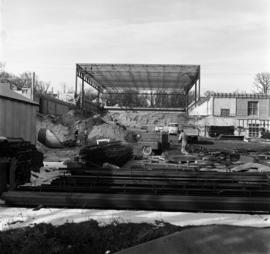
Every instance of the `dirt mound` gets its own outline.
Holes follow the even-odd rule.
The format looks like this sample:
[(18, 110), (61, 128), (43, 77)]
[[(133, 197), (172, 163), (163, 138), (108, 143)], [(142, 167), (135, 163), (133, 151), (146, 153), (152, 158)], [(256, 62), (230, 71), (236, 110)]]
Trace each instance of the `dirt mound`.
[(101, 138), (108, 138), (112, 140), (119, 140), (123, 141), (125, 140), (126, 130), (125, 130), (121, 127), (116, 125), (104, 123), (104, 124), (96, 126), (94, 126), (90, 133), (89, 132), (88, 139), (91, 140)]
[(49, 115), (45, 116), (39, 115), (37, 119), (37, 134), (40, 128), (45, 128), (51, 130), (62, 143), (68, 140), (73, 140), (75, 137), (75, 131), (78, 130), (78, 139), (84, 141), (84, 133), (86, 129), (88, 133), (88, 139), (105, 138), (109, 138), (115, 140), (125, 140), (125, 136), (127, 132), (124, 127), (138, 127), (147, 126), (149, 130), (154, 130), (155, 125), (165, 125), (172, 122), (180, 123), (186, 123), (188, 119), (185, 113), (173, 112), (146, 112), (124, 111), (112, 112), (103, 116), (99, 115), (86, 115), (78, 110), (72, 110), (61, 116), (53, 116)]
[(36, 128), (37, 136), (40, 129), (43, 128), (51, 130), (56, 135), (58, 139), (62, 142), (68, 139), (70, 132), (69, 127), (65, 126), (57, 121), (54, 116), (45, 116), (39, 115), (37, 118), (36, 124)]
[(126, 111), (123, 111), (119, 112), (112, 112), (108, 114), (113, 118), (113, 119), (126, 126), (133, 127), (140, 127), (146, 125), (150, 127), (150, 128), (155, 126), (157, 125), (161, 125), (163, 126), (169, 123), (179, 123), (179, 124), (188, 122), (187, 121), (187, 117), (185, 113), (171, 112), (140, 112)]
[[(61, 142), (74, 139), (74, 133), (78, 128), (79, 133), (79, 137), (82, 136), (83, 138), (83, 133), (85, 129), (90, 133), (94, 127), (105, 123), (106, 121), (99, 115), (86, 115), (77, 110), (71, 110), (65, 114), (61, 116), (45, 115), (38, 115), (37, 120), (36, 128), (37, 134), (41, 128), (45, 128), (51, 130)], [(110, 120), (110, 118), (107, 119)]]

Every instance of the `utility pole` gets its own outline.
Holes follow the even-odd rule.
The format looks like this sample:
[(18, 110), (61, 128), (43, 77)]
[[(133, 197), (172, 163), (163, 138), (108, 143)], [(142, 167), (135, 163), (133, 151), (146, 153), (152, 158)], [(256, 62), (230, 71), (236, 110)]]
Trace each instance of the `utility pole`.
[(34, 96), (35, 82), (35, 72), (33, 72), (32, 75), (31, 90), (31, 99), (34, 100)]

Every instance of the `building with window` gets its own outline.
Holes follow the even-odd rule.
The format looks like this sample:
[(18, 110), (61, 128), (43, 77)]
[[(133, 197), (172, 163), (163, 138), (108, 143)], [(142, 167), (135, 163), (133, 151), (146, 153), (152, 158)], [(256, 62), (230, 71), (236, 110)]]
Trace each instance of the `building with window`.
[(244, 135), (250, 137), (260, 137), (263, 131), (270, 131), (270, 95), (258, 94), (243, 94), (221, 93), (215, 93), (211, 95), (203, 98), (198, 102), (189, 106), (189, 115), (195, 117), (199, 126), (203, 129), (207, 129), (206, 127), (213, 125), (218, 126), (234, 126), (237, 134)]

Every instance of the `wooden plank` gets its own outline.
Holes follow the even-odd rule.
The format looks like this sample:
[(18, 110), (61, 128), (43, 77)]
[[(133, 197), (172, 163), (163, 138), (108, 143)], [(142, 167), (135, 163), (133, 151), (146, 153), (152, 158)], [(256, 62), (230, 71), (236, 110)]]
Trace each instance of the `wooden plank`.
[(10, 205), (35, 207), (36, 206), (42, 204), (49, 207), (69, 207), (92, 208), (115, 209), (136, 209), (153, 210), (176, 211), (191, 211), (230, 212), (270, 213), (270, 197), (223, 197), (175, 195), (153, 195), (143, 194), (145, 195), (127, 194), (77, 193), (43, 192), (9, 191), (3, 193), (2, 198)]
[(210, 184), (248, 184), (263, 184), (268, 185), (270, 186), (268, 179), (255, 179), (251, 178), (247, 179), (241, 179), (237, 180), (229, 179), (223, 179), (221, 178), (217, 179), (207, 178), (209, 179), (201, 178), (195, 178), (165, 177), (158, 177), (136, 176), (86, 176), (81, 175), (77, 176), (62, 176), (58, 179), (64, 181), (68, 180), (75, 181), (87, 181), (85, 182), (94, 181), (106, 181), (110, 182), (119, 181), (126, 181), (146, 183), (151, 182), (155, 182), (159, 183), (164, 184), (167, 182), (170, 183), (174, 183), (178, 182), (179, 184), (183, 183)]
[(93, 170), (89, 170), (71, 169), (72, 175), (80, 174), (102, 176), (108, 175), (111, 176), (131, 176), (133, 177), (138, 176), (165, 177), (191, 177), (197, 177), (203, 179), (222, 179), (241, 180), (252, 179), (256, 180), (263, 179), (268, 179), (267, 175), (270, 176), (270, 173), (245, 172), (209, 172), (211, 171), (205, 172), (187, 171), (183, 171), (176, 169), (155, 169), (151, 170), (143, 169), (125, 169), (111, 170), (105, 169)]
[(126, 186), (122, 185), (106, 186), (101, 185), (89, 186), (75, 186), (71, 187), (63, 186), (57, 187), (49, 185), (45, 185), (37, 187), (23, 186), (18, 189), (18, 191), (46, 192), (59, 192), (74, 193), (78, 192), (83, 193), (104, 193), (113, 194), (117, 193), (122, 194), (122, 193), (129, 194), (138, 194), (142, 195), (146, 194), (163, 195), (172, 195), (176, 196), (181, 195), (206, 196), (233, 197), (237, 196), (240, 197), (270, 197), (270, 190), (256, 190), (230, 189), (220, 189), (220, 190), (212, 188), (208, 189), (204, 188), (190, 188), (184, 187), (177, 190), (170, 188), (164, 188), (153, 186), (142, 187), (134, 186)]

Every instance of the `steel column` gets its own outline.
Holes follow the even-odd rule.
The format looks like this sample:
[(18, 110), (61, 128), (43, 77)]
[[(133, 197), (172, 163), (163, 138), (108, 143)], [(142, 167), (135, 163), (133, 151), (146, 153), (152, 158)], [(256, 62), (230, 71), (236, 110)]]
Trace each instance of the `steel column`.
[(76, 100), (77, 96), (77, 89), (78, 75), (78, 69), (77, 71), (78, 68), (76, 64), (76, 66), (75, 80), (75, 92), (74, 96)]
[(197, 81), (196, 79), (195, 86), (195, 101), (194, 105), (196, 106), (197, 98)]
[(199, 73), (198, 86), (198, 99), (200, 99), (201, 85), (201, 81), (200, 83), (201, 79), (201, 74), (200, 76), (201, 69), (199, 65)]
[(81, 91), (81, 98), (80, 102), (81, 104), (81, 108), (84, 109), (84, 78), (82, 78)]

